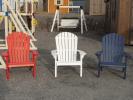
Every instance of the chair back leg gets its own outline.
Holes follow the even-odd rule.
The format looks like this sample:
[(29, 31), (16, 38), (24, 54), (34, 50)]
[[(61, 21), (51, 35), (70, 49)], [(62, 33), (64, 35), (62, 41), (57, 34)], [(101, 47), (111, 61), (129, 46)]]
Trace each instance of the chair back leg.
[(127, 68), (125, 66), (124, 71), (124, 75), (123, 79), (126, 79), (127, 73)]
[(10, 78), (10, 70), (8, 66), (6, 69), (6, 79), (9, 80)]
[(82, 74), (83, 68), (81, 63), (80, 68), (80, 77), (82, 77)]
[(36, 77), (36, 65), (33, 66), (32, 74), (35, 79)]
[(55, 63), (55, 79), (57, 76), (57, 65)]

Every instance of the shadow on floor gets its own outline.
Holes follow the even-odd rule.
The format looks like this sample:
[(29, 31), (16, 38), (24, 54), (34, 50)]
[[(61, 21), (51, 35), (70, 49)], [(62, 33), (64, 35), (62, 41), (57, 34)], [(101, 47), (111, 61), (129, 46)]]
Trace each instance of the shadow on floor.
[[(9, 87), (7, 86), (8, 81), (6, 80), (6, 77), (5, 77), (5, 70), (1, 70), (2, 72), (4, 72), (4, 74), (3, 73), (2, 74), (0, 74), (0, 100), (5, 100), (5, 97), (7, 96), (7, 94), (9, 94)], [(4, 76), (3, 76), (4, 75)]]

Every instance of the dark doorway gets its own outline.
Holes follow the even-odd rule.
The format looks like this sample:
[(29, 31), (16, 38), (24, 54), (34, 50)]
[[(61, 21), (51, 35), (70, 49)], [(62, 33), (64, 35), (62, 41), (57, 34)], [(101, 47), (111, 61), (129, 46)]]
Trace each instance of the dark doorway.
[(43, 0), (43, 11), (48, 12), (48, 0)]
[(118, 18), (118, 13), (119, 9), (118, 11), (119, 7), (119, 0), (105, 0), (106, 5), (106, 9), (105, 22), (106, 22), (105, 25), (105, 31), (108, 32), (116, 32), (117, 30), (117, 25), (118, 21), (117, 16)]

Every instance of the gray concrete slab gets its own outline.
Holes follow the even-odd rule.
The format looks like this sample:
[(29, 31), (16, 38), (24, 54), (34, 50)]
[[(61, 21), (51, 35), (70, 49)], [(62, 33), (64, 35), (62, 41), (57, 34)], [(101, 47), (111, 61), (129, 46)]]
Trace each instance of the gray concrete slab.
[[(12, 69), (11, 72), (11, 78), (8, 82), (6, 79), (4, 70), (0, 70), (0, 100), (133, 100), (133, 64), (132, 60), (129, 60), (128, 65), (129, 65), (128, 70), (127, 79), (125, 80), (122, 79), (122, 72), (119, 70), (107, 69), (103, 69), (103, 71), (100, 78), (96, 78), (97, 70), (96, 71), (97, 64), (97, 59), (95, 55), (95, 52), (99, 51), (101, 48), (101, 39), (103, 34), (100, 32), (89, 31), (82, 35), (81, 34), (76, 32), (76, 33), (79, 38), (78, 48), (87, 52), (87, 54), (84, 59), (83, 64), (83, 78), (80, 78), (79, 73), (79, 67), (59, 67), (58, 70), (58, 77), (54, 79), (54, 60), (50, 53), (51, 50), (55, 49), (55, 42), (54, 37), (59, 33), (57, 32), (50, 33), (47, 27), (49, 26), (46, 26), (50, 23), (47, 19), (42, 16), (38, 18), (41, 23), (40, 24), (35, 35), (38, 40), (36, 44), (38, 48), (39, 52), (39, 56), (37, 62), (37, 77), (38, 78), (34, 79), (33, 78), (30, 70), (26, 68), (16, 69)], [(131, 55), (133, 55), (133, 47), (126, 47), (125, 50)]]

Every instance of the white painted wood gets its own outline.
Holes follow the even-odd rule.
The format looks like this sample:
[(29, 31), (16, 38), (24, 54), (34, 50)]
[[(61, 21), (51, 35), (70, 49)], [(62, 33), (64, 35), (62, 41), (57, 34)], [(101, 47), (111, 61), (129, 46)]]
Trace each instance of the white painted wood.
[(14, 17), (13, 17), (11, 13), (9, 16), (14, 24), (16, 28), (17, 31), (20, 32), (20, 29), (15, 21)]
[(4, 12), (0, 12), (0, 16), (4, 16), (5, 13)]
[(76, 28), (77, 27), (79, 23), (79, 19), (61, 19), (61, 25), (60, 23), (61, 27), (75, 27)]
[(22, 15), (20, 16), (31, 16), (33, 14), (29, 13), (21, 13), (23, 12), (19, 13)]
[[(57, 27), (59, 31), (59, 28), (77, 28), (79, 21), (79, 19), (70, 19), (72, 18), (66, 19), (61, 19), (61, 22), (60, 20), (59, 13), (60, 15), (59, 11), (60, 13), (59, 9), (56, 9), (55, 15), (53, 21), (51, 29), (51, 32), (53, 32), (55, 26), (57, 23)], [(88, 29), (87, 28), (86, 21), (83, 9), (81, 9), (80, 6), (59, 6), (59, 8), (75, 8), (79, 9), (80, 8), (80, 19), (81, 23), (80, 21), (81, 25), (81, 34), (83, 34), (84, 26), (85, 25), (86, 32)]]
[(59, 8), (75, 8), (79, 9), (81, 7), (79, 6), (59, 6)]
[(9, 21), (9, 33), (13, 32), (12, 31), (12, 23), (10, 19)]
[[(26, 16), (33, 16), (33, 1), (31, 0), (30, 1), (32, 5), (32, 13), (19, 13), (19, 9), (18, 10), (17, 7), (18, 9), (20, 5), (19, 3), (18, 5), (18, 0), (3, 0), (3, 2), (4, 2), (2, 6), (4, 5), (4, 10), (5, 12), (0, 12), (0, 15), (4, 16), (5, 22), (5, 38), (4, 40), (0, 40), (1, 41), (5, 41), (5, 43), (0, 43), (0, 49), (7, 49), (7, 45), (6, 38), (11, 31), (12, 31), (11, 28), (11, 24), (8, 23), (11, 22), (9, 23), (13, 22), (14, 26), (15, 24), (16, 30), (17, 32), (21, 32), (19, 31), (26, 33), (28, 33), (31, 37), (32, 41), (30, 41), (30, 49), (33, 50), (37, 50), (37, 47), (35, 46), (33, 41), (37, 41), (33, 35), (32, 34), (31, 29), (30, 31), (27, 25), (23, 19), (21, 15)], [(6, 11), (10, 12), (9, 15), (10, 16), (5, 16), (5, 13)], [(17, 9), (13, 9), (15, 8), (15, 6), (12, 7), (12, 3), (15, 4), (16, 1), (16, 8)]]
[(8, 8), (9, 9), (11, 13), (9, 14), (12, 14), (13, 18), (15, 18), (15, 20), (21, 31), (22, 32), (27, 33), (28, 31), (28, 33), (35, 42), (36, 40), (34, 36), (33, 36), (31, 31), (29, 29), (22, 17), (20, 13), (19, 13), (17, 9), (16, 10), (16, 14), (12, 9), (12, 8), (7, 0), (5, 0), (5, 3)]
[(0, 69), (6, 69), (6, 65), (2, 57), (0, 55), (0, 62), (1, 66), (0, 64)]
[[(51, 53), (55, 60), (55, 77), (57, 77), (57, 68), (60, 66), (76, 66), (76, 65), (80, 66), (80, 77), (82, 77), (82, 63), (83, 57), (87, 54), (83, 51), (79, 50), (77, 50), (78, 41), (78, 37), (72, 33), (68, 32), (61, 32), (63, 33), (59, 33), (55, 38), (56, 46), (56, 50), (52, 50)], [(80, 60), (77, 60), (77, 52), (79, 52), (80, 56)]]
[(86, 25), (86, 20), (83, 9), (81, 10), (83, 21), (85, 26), (85, 30), (88, 31), (87, 24)]
[(28, 2), (29, 1), (25, 0), (25, 12), (28, 13)]
[[(7, 37), (8, 33), (8, 16), (5, 16), (5, 39)], [(8, 10), (8, 8), (4, 2), (4, 9), (6, 13)]]
[(51, 32), (53, 32), (56, 22), (58, 17), (57, 17), (59, 13), (59, 10), (56, 10), (55, 14), (52, 25)]
[(82, 10), (80, 14), (81, 14), (81, 34), (83, 34), (83, 17)]
[[(33, 36), (31, 31), (28, 27), (21, 15), (17, 10), (16, 13), (17, 14), (19, 19), (20, 19), (21, 23), (23, 26), (24, 27), (25, 27), (26, 34), (27, 32), (31, 37), (33, 40), (34, 41), (36, 41), (35, 37)], [(33, 23), (32, 22), (32, 24), (33, 24)]]

